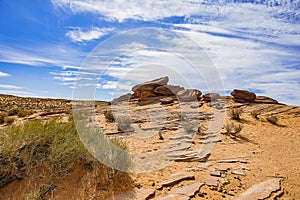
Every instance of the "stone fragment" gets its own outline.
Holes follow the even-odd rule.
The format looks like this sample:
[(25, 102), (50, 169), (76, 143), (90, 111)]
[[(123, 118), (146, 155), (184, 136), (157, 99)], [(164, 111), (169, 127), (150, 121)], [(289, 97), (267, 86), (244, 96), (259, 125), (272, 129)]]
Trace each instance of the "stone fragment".
[(191, 199), (187, 196), (178, 194), (170, 194), (166, 196), (161, 198), (155, 199), (158, 200), (187, 200)]
[(281, 190), (281, 184), (280, 179), (276, 178), (272, 179), (270, 179), (253, 186), (250, 188), (245, 192), (240, 195), (237, 199), (242, 200), (264, 199), (266, 199), (272, 195), (272, 194)]
[(212, 170), (210, 172), (211, 177), (212, 176), (221, 177), (221, 172), (220, 171)]
[(195, 196), (195, 195), (200, 189), (204, 184), (205, 183), (197, 182), (199, 183), (195, 183), (190, 185), (185, 186), (174, 191), (173, 193), (187, 196), (191, 197)]
[(218, 160), (217, 163), (236, 163), (240, 161), (239, 159), (228, 159), (224, 160)]
[(232, 173), (232, 174), (236, 175), (245, 176), (247, 175), (243, 172), (237, 170), (233, 170)]
[(210, 178), (206, 179), (205, 184), (209, 186), (217, 187), (219, 182), (219, 178), (215, 177), (208, 177)]
[(193, 174), (178, 173), (176, 174), (172, 174), (170, 178), (170, 180), (164, 181), (161, 186), (161, 187), (165, 187), (172, 186), (184, 180), (194, 180), (195, 178)]

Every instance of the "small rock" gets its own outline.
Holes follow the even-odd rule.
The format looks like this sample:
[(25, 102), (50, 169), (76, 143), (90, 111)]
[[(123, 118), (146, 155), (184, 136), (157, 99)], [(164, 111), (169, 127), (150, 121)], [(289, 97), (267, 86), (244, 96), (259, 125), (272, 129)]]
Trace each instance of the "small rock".
[(211, 177), (212, 176), (221, 177), (221, 172), (220, 171), (212, 170), (210, 172)]
[(193, 180), (195, 179), (194, 175), (190, 174), (179, 173), (175, 174), (172, 174), (170, 178), (172, 179), (163, 182), (161, 187), (166, 187), (175, 185), (175, 184), (184, 180)]
[(206, 178), (205, 184), (209, 186), (217, 187), (218, 185), (219, 179), (216, 177), (211, 177), (207, 179)]
[(232, 174), (237, 175), (245, 176), (247, 175), (243, 172), (241, 172), (237, 170), (233, 170), (232, 173)]

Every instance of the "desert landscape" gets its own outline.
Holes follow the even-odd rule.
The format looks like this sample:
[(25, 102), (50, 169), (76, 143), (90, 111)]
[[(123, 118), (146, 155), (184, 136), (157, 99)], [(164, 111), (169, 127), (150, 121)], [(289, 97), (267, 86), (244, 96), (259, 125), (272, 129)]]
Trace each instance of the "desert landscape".
[(132, 93), (126, 94), (110, 102), (93, 101), (93, 115), (86, 117), (85, 121), (98, 127), (97, 134), (102, 135), (128, 154), (128, 166), (124, 163), (117, 163), (126, 165), (127, 172), (106, 166), (87, 151), (77, 133), (76, 121), (81, 120), (73, 114), (78, 109), (72, 100), (56, 99), (28, 98), (5, 95), (0, 96), (1, 125), (0, 160), (0, 199), (138, 199), (155, 199), (160, 200), (175, 199), (276, 199), (293, 200), (300, 199), (300, 152), (299, 154), (300, 107), (282, 104), (269, 97), (258, 96), (250, 91), (236, 89), (232, 91), (231, 96), (221, 96), (216, 93), (203, 94), (199, 89), (186, 89), (180, 86), (168, 85), (169, 79), (167, 76), (133, 86)]

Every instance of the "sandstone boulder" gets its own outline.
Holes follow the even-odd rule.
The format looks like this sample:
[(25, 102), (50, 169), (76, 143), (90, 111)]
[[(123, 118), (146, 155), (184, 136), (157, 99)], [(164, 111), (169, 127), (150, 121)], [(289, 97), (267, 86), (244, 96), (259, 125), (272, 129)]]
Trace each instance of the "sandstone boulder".
[(233, 95), (233, 100), (236, 102), (244, 103), (245, 102), (254, 102), (256, 98), (256, 94), (252, 92), (246, 90), (242, 90), (234, 89), (231, 93), (232, 97)]
[(205, 101), (209, 102), (214, 101), (220, 98), (221, 96), (217, 93), (210, 93), (206, 94), (202, 96), (202, 100)]
[(148, 97), (152, 97), (157, 95), (155, 94), (154, 91), (157, 87), (164, 85), (168, 85), (167, 84), (169, 80), (168, 76), (166, 76), (154, 80), (142, 83), (139, 84), (134, 86), (132, 89), (133, 92), (141, 95), (140, 100), (146, 99)]
[(112, 100), (111, 104), (115, 105), (116, 104), (123, 102), (129, 102), (131, 98), (132, 94), (130, 93), (128, 93)]
[(178, 91), (183, 90), (184, 90), (184, 87), (177, 86), (173, 85), (162, 85), (164, 86), (160, 86), (155, 89), (154, 92), (155, 93), (162, 95), (170, 96), (171, 95), (175, 95)]
[(190, 101), (195, 101), (200, 99), (202, 94), (202, 92), (198, 90), (194, 89), (183, 89), (185, 90), (181, 90), (176, 93), (176, 95), (179, 101), (185, 102)]

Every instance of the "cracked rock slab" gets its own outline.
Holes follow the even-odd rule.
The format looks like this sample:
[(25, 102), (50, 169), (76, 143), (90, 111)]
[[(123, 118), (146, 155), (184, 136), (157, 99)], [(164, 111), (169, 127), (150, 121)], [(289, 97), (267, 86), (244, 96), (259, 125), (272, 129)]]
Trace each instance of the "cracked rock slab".
[(195, 178), (193, 174), (178, 173), (176, 174), (172, 174), (170, 178), (170, 180), (164, 181), (162, 184), (160, 188), (165, 187), (172, 186), (178, 183), (179, 182), (186, 180), (194, 180)]
[(178, 189), (172, 193), (177, 194), (188, 196), (191, 197), (195, 196), (196, 193), (199, 192), (200, 188), (205, 184), (203, 183), (199, 182), (197, 183), (191, 184)]
[(191, 199), (187, 196), (178, 194), (170, 194), (166, 196), (161, 198), (155, 199), (158, 200), (187, 200)]
[(265, 181), (253, 186), (250, 188), (245, 192), (238, 197), (237, 200), (246, 200), (261, 199), (265, 199), (269, 198), (272, 194), (278, 192), (280, 189), (281, 191), (281, 186), (280, 179), (275, 178), (273, 179), (272, 179)]

